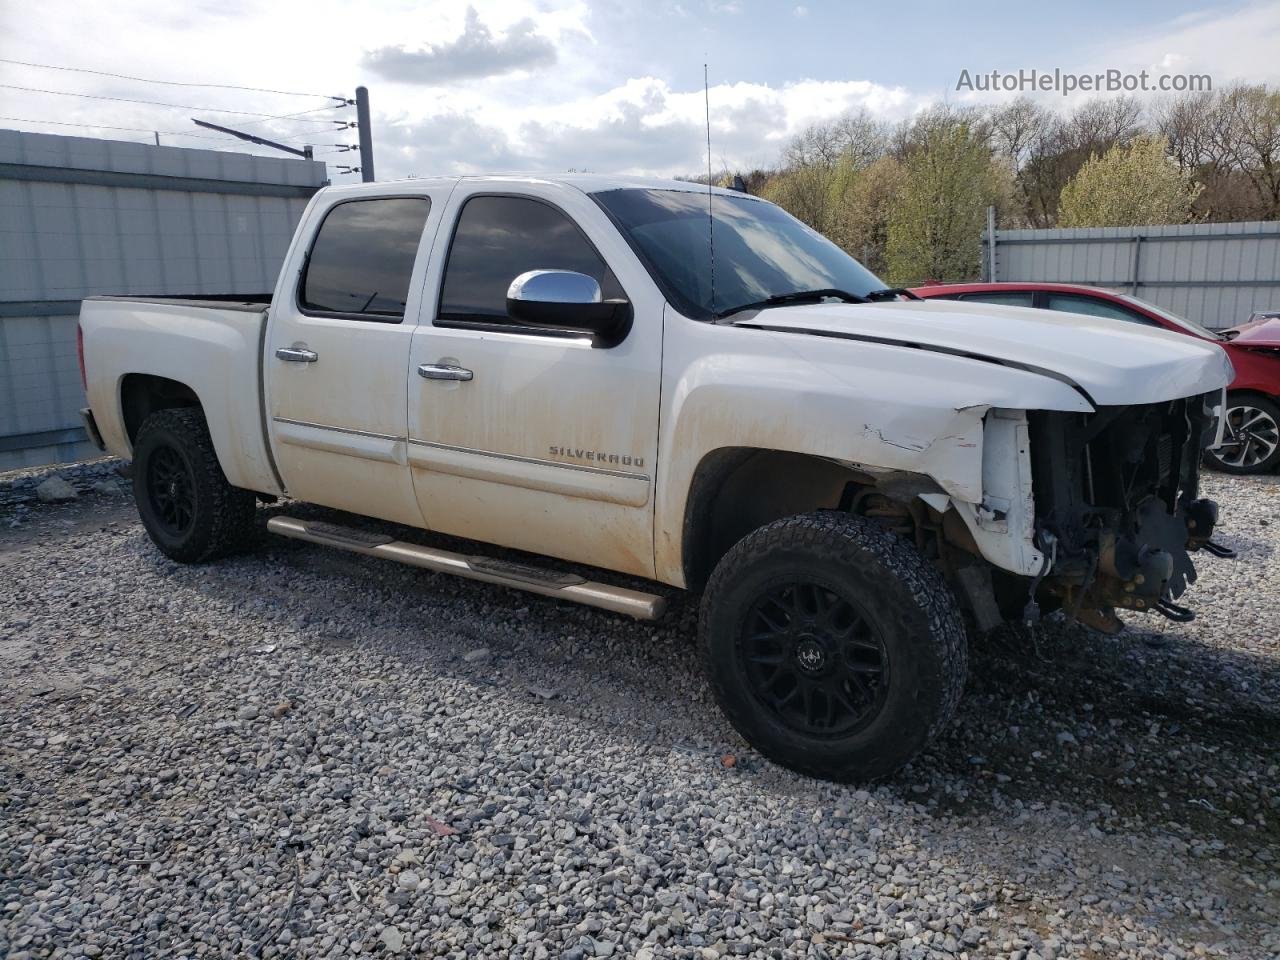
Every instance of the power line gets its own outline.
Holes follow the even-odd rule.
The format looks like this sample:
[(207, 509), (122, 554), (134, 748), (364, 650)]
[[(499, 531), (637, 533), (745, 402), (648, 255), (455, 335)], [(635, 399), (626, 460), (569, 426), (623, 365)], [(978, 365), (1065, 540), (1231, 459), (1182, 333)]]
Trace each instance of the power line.
[(331, 105), (284, 115), (270, 115), (257, 112), (234, 110), (133, 98), (129, 98), (36, 88), (13, 84), (0, 84), (0, 88), (11, 89), (48, 94), (100, 100), (151, 105), (173, 108), (194, 110), (211, 113), (235, 114), (241, 116), (257, 117), (265, 119), (279, 119), (298, 116), (305, 113), (317, 112), (323, 110), (338, 109), (340, 105)]
[[(355, 124), (340, 120), (327, 120), (306, 118), (302, 115), (317, 112), (344, 108), (351, 104), (347, 104), (320, 107), (289, 114), (268, 116), (260, 119), (241, 121), (239, 125), (244, 126), (278, 120), (288, 120), (299, 123), (311, 123), (330, 124), (340, 127), (354, 126)], [(316, 135), (325, 131), (315, 131)], [(302, 137), (310, 134), (298, 134)]]
[(346, 98), (336, 96), (226, 84), (171, 81), (137, 77), (104, 71), (23, 61), (4, 58), (0, 58), (1, 63), (52, 70), (90, 74), (138, 82), (174, 86), (240, 90), (291, 96), (308, 97), (324, 97), (344, 102)]

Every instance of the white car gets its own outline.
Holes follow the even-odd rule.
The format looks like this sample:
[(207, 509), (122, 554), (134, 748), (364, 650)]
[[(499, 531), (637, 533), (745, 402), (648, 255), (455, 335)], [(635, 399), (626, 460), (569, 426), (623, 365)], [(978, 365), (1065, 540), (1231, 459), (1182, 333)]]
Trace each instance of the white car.
[(678, 182), (585, 176), (436, 178), (322, 189), (304, 214), (271, 297), (87, 299), (80, 316), (90, 432), (113, 454), (132, 459), (134, 491), (144, 525), (161, 551), (180, 562), (210, 561), (250, 542), (259, 498), (288, 498), (601, 569), (598, 578), (551, 565), (446, 551), (370, 528), (272, 515), (268, 531), (646, 618), (661, 616), (665, 591), (617, 587), (611, 572), (702, 592), (701, 641), (714, 693), (737, 730), (772, 759), (809, 774), (844, 780), (883, 777), (913, 758), (951, 717), (965, 681), (966, 616), (980, 629), (1057, 607), (1101, 629), (1119, 629), (1115, 608), (1190, 617), (1176, 602), (1194, 576), (1190, 553), (1209, 544), (1217, 508), (1197, 494), (1198, 465), (1232, 371), (1221, 348), (1186, 337), (1010, 307), (911, 300), (777, 207), (744, 194)]

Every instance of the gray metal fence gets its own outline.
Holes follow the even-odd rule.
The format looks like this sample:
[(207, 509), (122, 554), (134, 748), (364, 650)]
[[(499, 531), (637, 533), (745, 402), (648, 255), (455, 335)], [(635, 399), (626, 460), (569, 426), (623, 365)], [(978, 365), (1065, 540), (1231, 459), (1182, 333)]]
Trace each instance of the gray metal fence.
[(1052, 281), (1105, 287), (1126, 292), (1217, 330), (1246, 321), (1254, 311), (1280, 310), (1280, 221), (1127, 227), (994, 231), (994, 243), (984, 234), (984, 278), (1002, 281)]
[(309, 197), (326, 181), (325, 165), (319, 162), (0, 130), (0, 470), (80, 458), (95, 453), (78, 422), (78, 411), (84, 404), (76, 357), (76, 321), (81, 297), (98, 294), (166, 295), (270, 292), (295, 227)]

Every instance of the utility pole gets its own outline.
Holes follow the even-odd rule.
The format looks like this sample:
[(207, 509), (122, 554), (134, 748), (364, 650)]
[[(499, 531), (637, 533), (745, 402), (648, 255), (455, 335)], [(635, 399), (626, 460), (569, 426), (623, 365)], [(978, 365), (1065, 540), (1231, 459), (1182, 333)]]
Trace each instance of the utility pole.
[(366, 87), (361, 86), (356, 88), (356, 102), (360, 157), (360, 170), (363, 182), (373, 182), (375, 178), (368, 91)]

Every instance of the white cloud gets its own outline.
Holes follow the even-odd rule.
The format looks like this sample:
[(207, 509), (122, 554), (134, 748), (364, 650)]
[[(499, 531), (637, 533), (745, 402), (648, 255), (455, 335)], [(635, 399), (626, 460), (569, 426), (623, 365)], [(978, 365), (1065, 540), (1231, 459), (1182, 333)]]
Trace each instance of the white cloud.
[(517, 22), (503, 35), (496, 37), (480, 19), (475, 7), (468, 7), (463, 32), (457, 39), (413, 50), (404, 45), (385, 46), (365, 53), (363, 64), (386, 79), (411, 84), (444, 85), (474, 78), (497, 76), (521, 70), (535, 70), (553, 65), (557, 58), (556, 46), (550, 39), (538, 33), (534, 21), (528, 17)]
[[(792, 1), (775, 22), (755, 24), (708, 7), (723, 0), (663, 0), (659, 9), (640, 10), (621, 0), (473, 0), (474, 14), (454, 0), (370, 0), (354, 15), (347, 0), (203, 0), (159, 9), (152, 0), (87, 4), (80, 0), (46, 0), (6, 14), (0, 44), (13, 59), (80, 66), (143, 76), (350, 95), (361, 82), (371, 86), (378, 171), (382, 177), (461, 171), (587, 168), (603, 172), (692, 173), (705, 168), (701, 40), (714, 45), (713, 78), (727, 81), (736, 69), (753, 82), (721, 82), (711, 89), (713, 166), (771, 166), (787, 138), (812, 122), (860, 108), (890, 120), (909, 115), (942, 95), (967, 100), (942, 90), (914, 90), (863, 79), (813, 80), (741, 54), (736, 37), (763, 30), (806, 33), (835, 22), (834, 15), (807, 13), (809, 0)], [(325, 102), (240, 91), (153, 87), (79, 74), (55, 74), (0, 64), (0, 82), (199, 105), (195, 111), (5, 90), (3, 114), (17, 118), (105, 125), (97, 130), (48, 125), (45, 131), (149, 140), (148, 130), (193, 132), (190, 116), (197, 116), (320, 147), (356, 140), (354, 131), (298, 120), (260, 122), (219, 109), (284, 114)], [(1081, 64), (1030, 62), (1048, 54), (1011, 50), (1011, 66), (1089, 71), (1107, 67), (1213, 73), (1214, 81), (1275, 79), (1280, 38), (1280, 4), (1272, 2), (1181, 18), (1130, 37), (1117, 36), (1097, 57)], [(167, 144), (268, 152), (234, 141), (165, 136)], [(362, 51), (381, 51), (374, 62), (403, 82), (386, 82), (361, 65)], [(444, 92), (420, 86), (464, 76)], [(852, 56), (842, 69), (856, 77), (859, 60)], [(314, 117), (354, 119), (349, 109)], [(109, 130), (109, 126), (139, 127), (140, 133)], [(324, 159), (350, 161), (351, 155), (334, 153)], [(38, 122), (13, 125), (40, 130)]]
[[(382, 163), (380, 171), (468, 173), (501, 170), (566, 170), (572, 168), (615, 173), (652, 174), (692, 174), (706, 167), (704, 93), (700, 90), (675, 91), (662, 79), (646, 77), (629, 80), (601, 94), (513, 112), (497, 109), (486, 112), (483, 124), (471, 113), (450, 109), (422, 119), (405, 113), (389, 124), (381, 141), (395, 146), (395, 164)], [(862, 108), (884, 117), (903, 117), (925, 103), (904, 90), (861, 81), (804, 81), (779, 87), (749, 83), (724, 84), (710, 88), (713, 167), (771, 166), (786, 140), (809, 123)]]
[(1280, 50), (1280, 3), (1266, 2), (1252, 4), (1224, 14), (1204, 12), (1175, 19), (1163, 30), (1154, 30), (1113, 43), (1096, 60), (1096, 66), (1123, 69), (1147, 69), (1153, 72), (1210, 73), (1216, 86), (1224, 86), (1232, 80), (1252, 82), (1274, 82), (1277, 76), (1277, 54)]

